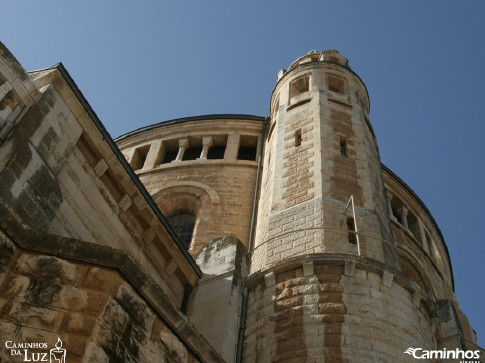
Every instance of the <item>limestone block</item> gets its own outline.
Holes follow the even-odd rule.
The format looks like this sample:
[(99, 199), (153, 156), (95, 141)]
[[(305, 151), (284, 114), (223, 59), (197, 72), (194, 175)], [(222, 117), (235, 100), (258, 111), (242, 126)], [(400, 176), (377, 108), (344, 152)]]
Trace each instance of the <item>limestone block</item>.
[(50, 346), (54, 346), (59, 336), (59, 333), (51, 332), (44, 329), (40, 329), (27, 327), (22, 327), (17, 337), (18, 341), (27, 342), (40, 342), (38, 343), (46, 342)]
[(6, 281), (0, 292), (0, 296), (3, 298), (21, 301), (25, 300), (28, 290), (30, 286), (30, 280), (27, 276), (15, 275)]
[(121, 336), (127, 323), (129, 319), (128, 313), (116, 302), (110, 299), (104, 311), (102, 318), (103, 322), (109, 327), (110, 327), (113, 332), (120, 336)]
[[(61, 323), (62, 317), (62, 312), (57, 310), (34, 306), (23, 303), (12, 303), (8, 313), (9, 320), (17, 324), (27, 327), (29, 327), (49, 330), (51, 331), (55, 331)], [(5, 312), (5, 306), (1, 309)]]
[(131, 198), (126, 194), (125, 194), (118, 203), (119, 206), (122, 211), (124, 212), (131, 206), (132, 202)]
[(353, 262), (347, 262), (349, 261), (345, 262), (344, 270), (344, 274), (347, 276), (354, 276), (355, 274), (355, 263)]
[(180, 340), (164, 325), (162, 325), (158, 336), (159, 341), (163, 343), (164, 346), (168, 348), (168, 356), (172, 358), (174, 362), (188, 362), (188, 354), (187, 350)]
[(104, 352), (109, 358), (109, 361), (113, 361), (122, 362), (126, 361), (125, 356), (125, 350), (124, 346), (119, 344), (119, 339), (103, 322), (99, 321), (96, 330), (96, 334), (94, 337), (94, 343), (101, 348)]
[[(20, 329), (21, 328), (17, 325), (10, 322), (0, 321), (0, 341), (4, 342), (7, 340), (13, 340), (17, 334)], [(0, 307), (2, 303), (0, 301)]]
[(96, 325), (97, 320), (94, 318), (81, 313), (66, 313), (61, 324), (61, 331), (64, 332), (81, 336), (91, 336), (93, 330)]
[(144, 231), (142, 235), (143, 242), (146, 244), (148, 244), (152, 242), (155, 236), (155, 234), (151, 228), (149, 228)]
[(94, 290), (99, 291), (109, 292), (110, 289), (113, 283), (119, 279), (119, 277), (117, 273), (111, 270), (101, 269), (97, 267), (91, 267), (86, 274), (82, 286), (85, 288)]
[(94, 168), (94, 170), (97, 176), (100, 177), (107, 171), (108, 167), (108, 166), (104, 159), (101, 159), (96, 165)]
[(105, 352), (100, 346), (95, 343), (91, 341), (88, 341), (86, 345), (85, 351), (84, 353), (85, 357), (84, 358), (83, 363), (108, 363), (109, 359)]
[(394, 275), (386, 271), (383, 271), (382, 278), (382, 284), (387, 287), (392, 287), (392, 283), (393, 281)]
[(168, 276), (170, 276), (175, 272), (178, 267), (177, 263), (172, 259), (167, 265), (165, 269), (165, 273), (166, 272)]
[(79, 359), (76, 361), (82, 361), (86, 347), (86, 338), (81, 337), (74, 335), (70, 335), (62, 334), (61, 338), (63, 342), (63, 346), (69, 353), (69, 361), (72, 359)]
[(115, 298), (119, 304), (123, 307), (124, 310), (134, 317), (138, 324), (142, 327), (147, 331), (151, 329), (154, 322), (154, 318), (150, 312), (150, 310), (146, 304), (133, 290), (128, 284), (122, 283), (118, 289), (116, 293)]
[(17, 261), (15, 268), (16, 271), (21, 274), (37, 278), (43, 278), (55, 282), (70, 285), (75, 285), (82, 275), (82, 268), (66, 261), (53, 256), (35, 255), (31, 255), (23, 254)]
[(0, 235), (0, 273), (5, 272), (10, 264), (14, 255), (15, 249), (14, 244), (8, 239), (1, 234)]

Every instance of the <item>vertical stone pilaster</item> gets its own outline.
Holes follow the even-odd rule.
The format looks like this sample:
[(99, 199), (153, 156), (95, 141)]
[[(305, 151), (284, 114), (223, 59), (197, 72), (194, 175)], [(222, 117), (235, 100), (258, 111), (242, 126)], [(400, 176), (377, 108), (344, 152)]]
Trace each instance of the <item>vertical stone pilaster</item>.
[(402, 225), (407, 229), (409, 229), (407, 217), (409, 211), (407, 207), (403, 205), (400, 211), (402, 221)]
[(392, 201), (393, 197), (394, 197), (392, 193), (388, 191), (386, 191), (387, 198), (388, 204), (389, 214), (391, 218), (393, 217), (392, 204), (391, 205)]
[(234, 135), (234, 134), (228, 136), (227, 144), (224, 156), (224, 160), (227, 161), (236, 161), (239, 149), (240, 139), (240, 135)]
[(164, 148), (162, 142), (163, 141), (156, 141), (151, 144), (151, 145), (144, 164), (142, 169), (151, 169), (157, 165), (160, 164), (163, 159), (163, 154)]

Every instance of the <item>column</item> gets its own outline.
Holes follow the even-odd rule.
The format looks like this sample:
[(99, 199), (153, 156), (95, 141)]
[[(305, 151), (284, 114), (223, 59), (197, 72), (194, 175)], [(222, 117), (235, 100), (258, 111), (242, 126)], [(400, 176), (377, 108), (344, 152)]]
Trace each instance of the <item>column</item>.
[(171, 162), (179, 162), (183, 160), (183, 157), (185, 152), (189, 145), (188, 140), (189, 139), (183, 138), (185, 139), (180, 139), (178, 140), (179, 146), (179, 150), (176, 159)]
[(403, 205), (401, 208), (400, 212), (402, 221), (402, 225), (407, 229), (409, 229), (407, 218), (407, 216), (409, 211), (407, 207)]
[(386, 191), (387, 198), (388, 202), (389, 214), (391, 218), (393, 218), (393, 214), (391, 202), (393, 198), (393, 195), (388, 191)]
[(207, 158), (208, 152), (213, 143), (212, 137), (203, 137), (202, 140), (202, 144), (203, 146), (201, 154), (199, 159), (201, 159), (206, 160)]

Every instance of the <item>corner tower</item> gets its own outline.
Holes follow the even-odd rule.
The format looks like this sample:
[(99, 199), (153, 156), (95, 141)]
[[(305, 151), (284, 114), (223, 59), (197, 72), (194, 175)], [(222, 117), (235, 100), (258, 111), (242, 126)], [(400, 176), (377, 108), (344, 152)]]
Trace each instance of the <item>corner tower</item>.
[(250, 274), (246, 284), (249, 290), (248, 309), (244, 345), (244, 361), (351, 361), (368, 362), (396, 360), (402, 361), (405, 348), (416, 346), (437, 346), (428, 305), (421, 303), (428, 299), (425, 293), (402, 273), (400, 260), (391, 228), (389, 205), (387, 201), (377, 143), (369, 119), (369, 99), (365, 85), (348, 65), (348, 60), (335, 50), (322, 51), (312, 51), (292, 63), (287, 71), (280, 71), (271, 98), (271, 120), (266, 127), (263, 165), (255, 242), (252, 250)]
[(381, 166), (377, 144), (369, 119), (369, 99), (365, 85), (348, 65), (348, 60), (334, 49), (322, 52), (312, 51), (292, 63), (287, 71), (280, 71), (271, 99), (271, 121), (267, 127), (257, 231), (252, 273), (294, 256), (316, 253), (336, 253), (363, 256), (398, 268), (399, 264), (393, 241), (389, 220), (389, 211), (383, 183)]

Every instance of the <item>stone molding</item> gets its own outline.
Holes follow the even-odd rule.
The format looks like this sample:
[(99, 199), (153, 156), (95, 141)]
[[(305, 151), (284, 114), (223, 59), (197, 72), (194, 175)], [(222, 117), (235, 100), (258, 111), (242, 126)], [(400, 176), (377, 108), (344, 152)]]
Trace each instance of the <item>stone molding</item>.
[(169, 183), (165, 184), (163, 188), (156, 188), (150, 191), (151, 195), (155, 201), (159, 196), (161, 194), (172, 188), (187, 187), (194, 187), (200, 189), (208, 194), (213, 204), (217, 204), (220, 203), (220, 198), (216, 191), (212, 188), (205, 184), (198, 182), (186, 181), (181, 182), (177, 182)]
[(323, 265), (344, 265), (350, 263), (354, 263), (356, 268), (365, 270), (379, 274), (388, 283), (389, 275), (393, 276), (393, 282), (401, 286), (405, 289), (413, 296), (419, 297), (429, 314), (433, 311), (434, 304), (430, 296), (427, 295), (418, 284), (413, 281), (400, 271), (373, 259), (349, 254), (331, 253), (315, 253), (310, 255), (297, 256), (286, 259), (281, 263), (272, 266), (264, 270), (259, 271), (249, 276), (245, 282), (245, 287), (253, 288), (266, 279), (266, 276), (273, 273), (275, 274), (289, 270), (299, 266), (304, 268), (304, 264), (313, 263), (314, 266)]

